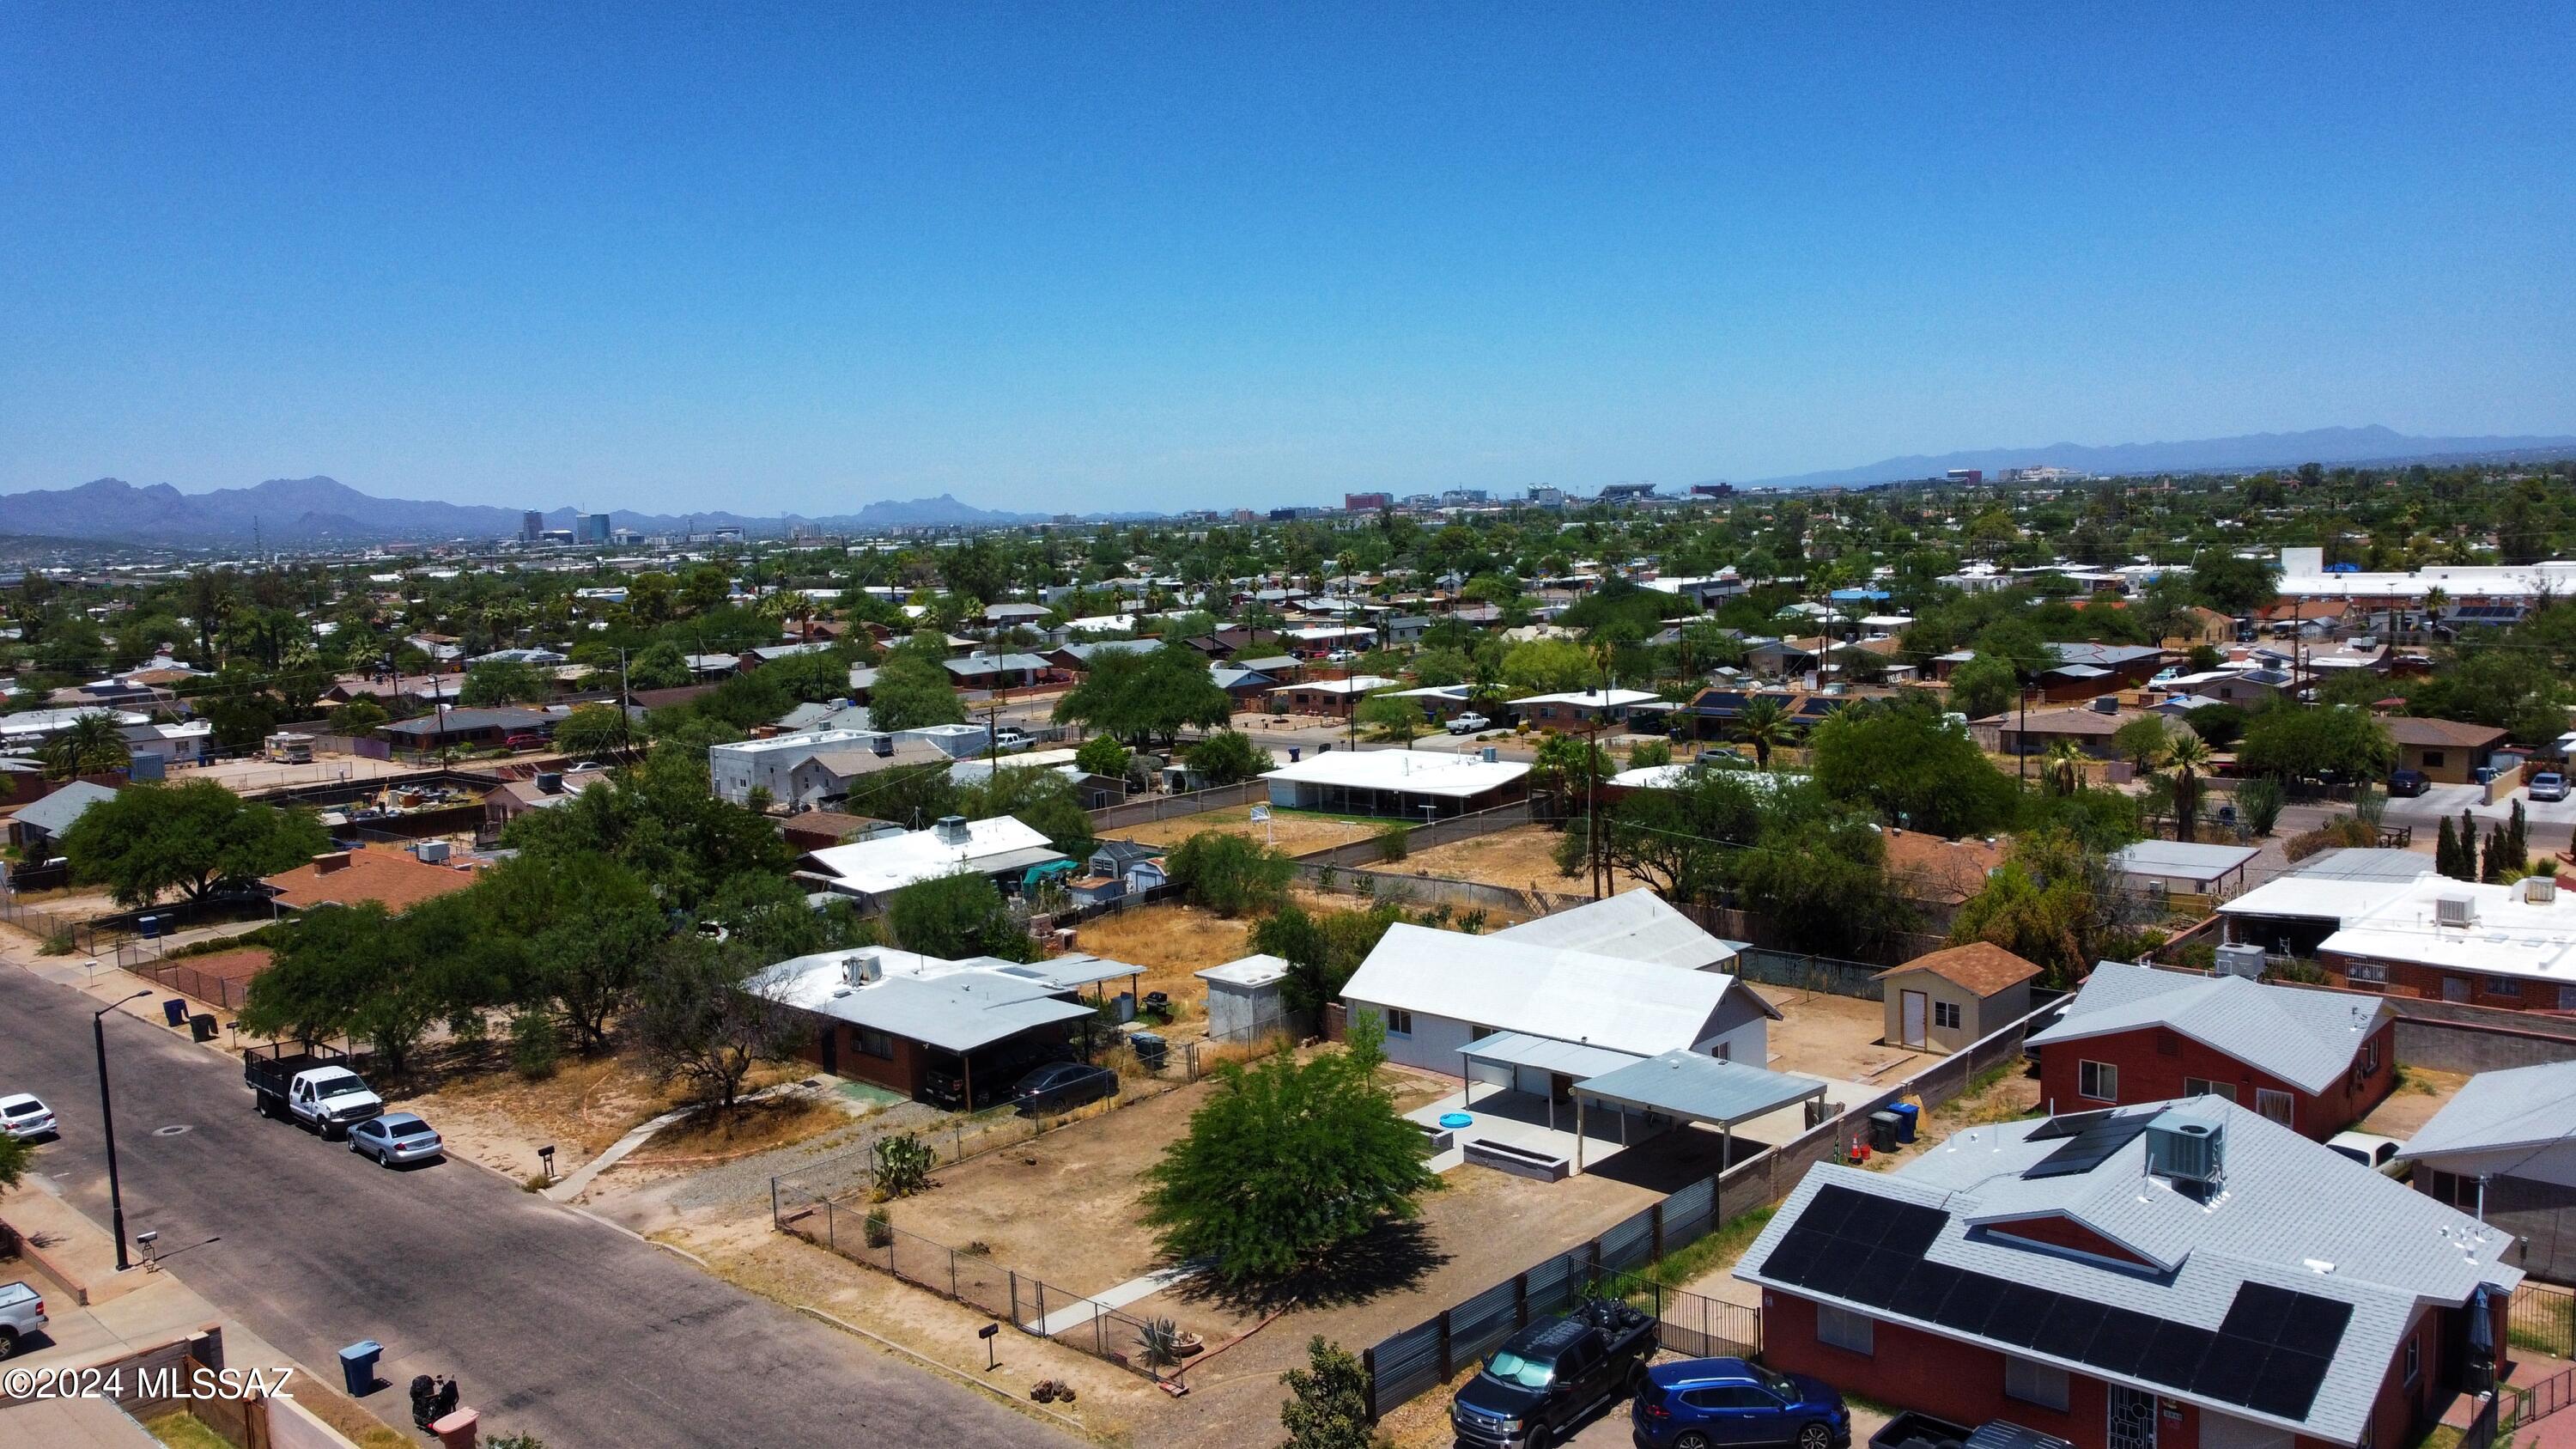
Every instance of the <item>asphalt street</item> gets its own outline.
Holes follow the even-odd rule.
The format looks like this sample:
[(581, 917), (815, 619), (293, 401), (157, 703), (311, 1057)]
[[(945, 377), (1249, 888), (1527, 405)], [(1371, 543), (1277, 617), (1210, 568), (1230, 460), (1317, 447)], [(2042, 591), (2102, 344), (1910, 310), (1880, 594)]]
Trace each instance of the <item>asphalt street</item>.
[[(879, 1354), (832, 1329), (733, 1287), (654, 1247), (460, 1162), (389, 1172), (300, 1128), (256, 1116), (238, 1067), (147, 1022), (112, 1014), (107, 1022), (128, 1233), (158, 1230), (159, 1246), (188, 1285), (311, 1369), (335, 1373), (338, 1348), (368, 1337), (386, 1344), (385, 1387), (367, 1401), (380, 1416), (407, 1424), (404, 1384), (417, 1372), (454, 1374), (487, 1432), (530, 1432), (559, 1447), (896, 1444), (1067, 1445), (1075, 1441), (968, 1388)], [(102, 1227), (110, 1217), (88, 998), (0, 962), (0, 1091), (36, 1091), (61, 1115), (64, 1138), (39, 1148), (35, 1168)]]

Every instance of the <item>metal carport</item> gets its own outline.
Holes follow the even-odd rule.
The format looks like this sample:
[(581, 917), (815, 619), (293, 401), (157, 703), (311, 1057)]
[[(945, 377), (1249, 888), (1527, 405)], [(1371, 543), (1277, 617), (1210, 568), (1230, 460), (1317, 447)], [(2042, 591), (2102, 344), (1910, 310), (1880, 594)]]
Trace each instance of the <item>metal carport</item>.
[[(1495, 1032), (1475, 1039), (1459, 1050), (1467, 1064), (1481, 1063), (1515, 1069), (1523, 1067), (1572, 1078), (1578, 1082), (1645, 1061), (1633, 1053), (1518, 1032)], [(1461, 1106), (1469, 1105), (1475, 1079), (1470, 1071), (1462, 1074)], [(1547, 1101), (1550, 1131), (1556, 1130), (1553, 1112), (1554, 1092), (1541, 1093)], [(1502, 1090), (1516, 1090), (1516, 1084)]]
[(1827, 1084), (1819, 1080), (1676, 1050), (1629, 1064), (1582, 1081), (1571, 1090), (1576, 1105), (1577, 1171), (1581, 1171), (1580, 1150), (1586, 1101), (1621, 1111), (1621, 1141), (1625, 1144), (1625, 1121), (1628, 1109), (1720, 1127), (1723, 1162), (1731, 1162), (1731, 1128), (1736, 1125), (1805, 1100), (1826, 1098)]

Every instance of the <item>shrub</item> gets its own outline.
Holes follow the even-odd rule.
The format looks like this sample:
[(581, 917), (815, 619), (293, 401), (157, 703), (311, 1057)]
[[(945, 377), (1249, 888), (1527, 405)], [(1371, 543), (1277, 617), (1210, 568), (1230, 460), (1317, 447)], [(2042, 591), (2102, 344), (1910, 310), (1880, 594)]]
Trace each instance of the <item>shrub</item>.
[(889, 1213), (882, 1207), (870, 1208), (863, 1221), (863, 1240), (869, 1248), (885, 1248), (893, 1243), (893, 1231)]
[(1386, 862), (1399, 862), (1407, 858), (1409, 851), (1409, 830), (1405, 825), (1398, 823), (1382, 827), (1376, 834), (1380, 860)]
[(542, 1010), (522, 1010), (513, 1016), (511, 1023), (511, 1053), (513, 1069), (523, 1078), (532, 1081), (548, 1079), (556, 1072), (561, 1047), (552, 1015)]
[(1171, 877), (1191, 901), (1229, 918), (1271, 907), (1284, 900), (1294, 872), (1294, 860), (1286, 854), (1240, 835), (1206, 830), (1190, 837), (1167, 858)]
[(2236, 792), (2236, 802), (2245, 827), (2258, 836), (2269, 837), (2277, 823), (2285, 803), (2285, 794), (2278, 780), (2267, 776), (2258, 776), (2245, 781)]

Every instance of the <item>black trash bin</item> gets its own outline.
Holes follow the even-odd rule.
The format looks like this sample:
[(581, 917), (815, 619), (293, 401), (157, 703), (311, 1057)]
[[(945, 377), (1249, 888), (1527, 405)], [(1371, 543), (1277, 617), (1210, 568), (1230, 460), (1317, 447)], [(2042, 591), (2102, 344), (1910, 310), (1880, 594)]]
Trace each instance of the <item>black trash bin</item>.
[(374, 1340), (362, 1340), (342, 1348), (338, 1354), (343, 1373), (345, 1390), (353, 1397), (364, 1397), (376, 1387), (376, 1367), (384, 1347)]
[(1132, 1035), (1129, 1039), (1140, 1065), (1150, 1072), (1159, 1072), (1164, 1066), (1167, 1055), (1167, 1044), (1164, 1038), (1154, 1033), (1139, 1032)]
[(199, 1013), (188, 1018), (193, 1041), (206, 1042), (214, 1040), (218, 1033), (218, 1025), (216, 1017), (211, 1014)]
[(1870, 1113), (1870, 1144), (1873, 1151), (1882, 1153), (1893, 1152), (1897, 1148), (1901, 1122), (1895, 1113), (1883, 1110)]
[(185, 1025), (188, 1014), (186, 1000), (179, 998), (169, 998), (162, 1003), (167, 1024), (174, 1028)]

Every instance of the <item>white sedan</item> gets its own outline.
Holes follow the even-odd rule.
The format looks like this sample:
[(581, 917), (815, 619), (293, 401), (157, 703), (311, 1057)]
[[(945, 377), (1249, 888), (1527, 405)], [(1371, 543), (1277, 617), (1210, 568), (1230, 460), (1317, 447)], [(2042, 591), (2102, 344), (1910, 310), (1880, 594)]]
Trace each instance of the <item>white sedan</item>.
[(21, 1141), (39, 1137), (59, 1135), (58, 1122), (49, 1107), (33, 1094), (17, 1094), (0, 1098), (0, 1134)]

